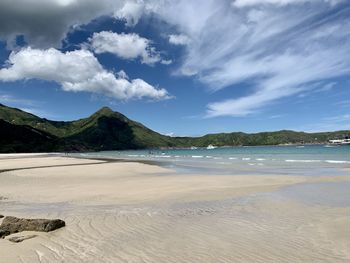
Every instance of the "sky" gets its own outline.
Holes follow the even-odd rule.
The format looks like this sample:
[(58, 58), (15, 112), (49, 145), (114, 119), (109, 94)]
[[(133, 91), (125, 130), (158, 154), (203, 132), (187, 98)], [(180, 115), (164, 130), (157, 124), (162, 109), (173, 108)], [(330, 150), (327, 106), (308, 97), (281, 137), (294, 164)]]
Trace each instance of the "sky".
[(197, 136), (209, 133), (242, 131), (247, 132), (271, 131), (285, 129), (311, 132), (350, 129), (350, 0), (345, 0), (98, 0), (0, 0), (0, 103), (27, 111), (42, 117), (55, 120), (73, 120), (89, 116), (104, 105), (163, 134), (178, 136)]

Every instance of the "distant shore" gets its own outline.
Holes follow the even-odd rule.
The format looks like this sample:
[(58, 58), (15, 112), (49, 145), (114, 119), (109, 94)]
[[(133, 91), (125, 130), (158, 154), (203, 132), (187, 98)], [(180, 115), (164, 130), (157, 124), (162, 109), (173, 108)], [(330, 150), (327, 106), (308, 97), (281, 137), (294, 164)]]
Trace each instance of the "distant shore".
[(300, 200), (287, 198), (284, 192), (288, 187), (337, 185), (339, 183), (350, 183), (350, 176), (322, 176), (314, 177), (279, 175), (267, 175), (249, 176), (236, 174), (232, 176), (219, 175), (185, 174), (161, 167), (144, 163), (123, 161), (111, 162), (101, 159), (88, 159), (65, 157), (57, 155), (21, 154), (23, 155), (0, 155), (1, 182), (0, 187), (0, 214), (31, 218), (60, 218), (66, 221), (67, 226), (52, 233), (36, 233), (38, 236), (19, 244), (10, 243), (7, 239), (0, 240), (0, 256), (6, 262), (58, 262), (62, 261), (73, 262), (138, 262), (142, 261), (159, 262), (213, 262), (218, 260), (232, 262), (315, 262), (322, 258), (322, 262), (348, 262), (350, 258), (350, 235), (346, 234), (350, 228), (350, 206), (327, 206), (311, 205)]

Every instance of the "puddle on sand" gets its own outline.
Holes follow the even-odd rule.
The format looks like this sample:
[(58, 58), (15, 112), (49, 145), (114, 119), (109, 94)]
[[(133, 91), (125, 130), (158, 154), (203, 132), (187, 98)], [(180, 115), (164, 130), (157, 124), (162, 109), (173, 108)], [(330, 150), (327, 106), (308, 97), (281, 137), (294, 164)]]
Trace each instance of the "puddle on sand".
[(279, 197), (291, 199), (299, 201), (308, 204), (312, 205), (316, 205), (338, 207), (350, 207), (350, 182), (346, 181), (340, 182), (313, 183), (305, 183), (297, 184), (285, 187), (271, 194), (275, 197)]

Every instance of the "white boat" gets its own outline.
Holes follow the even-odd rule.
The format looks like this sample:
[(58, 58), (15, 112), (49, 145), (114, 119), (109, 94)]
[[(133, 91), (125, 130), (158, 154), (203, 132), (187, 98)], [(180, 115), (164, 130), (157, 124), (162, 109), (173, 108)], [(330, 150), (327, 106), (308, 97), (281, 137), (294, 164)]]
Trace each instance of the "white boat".
[(217, 147), (210, 144), (211, 145), (208, 145), (206, 149), (209, 149), (207, 150), (212, 149), (218, 148)]
[(344, 139), (339, 139), (329, 140), (329, 143), (332, 145), (350, 145), (350, 139), (348, 138)]
[(199, 149), (197, 147), (193, 146), (190, 147), (191, 150), (194, 150)]

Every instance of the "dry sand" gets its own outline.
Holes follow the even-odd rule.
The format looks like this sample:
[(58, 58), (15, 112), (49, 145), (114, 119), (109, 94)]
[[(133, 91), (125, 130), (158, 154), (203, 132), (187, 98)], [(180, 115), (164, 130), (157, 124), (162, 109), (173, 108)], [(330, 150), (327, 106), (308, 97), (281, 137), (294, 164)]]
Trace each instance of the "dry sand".
[[(67, 222), (67, 227), (51, 233), (34, 233), (39, 236), (15, 245), (6, 239), (0, 241), (0, 262), (350, 262), (350, 206), (317, 205), (286, 197), (279, 193), (280, 189), (295, 185), (350, 181), (348, 177), (334, 177), (330, 176), (316, 177), (280, 176), (238, 176), (178, 174), (171, 170), (157, 166), (131, 162), (109, 163), (95, 160), (77, 159), (54, 156), (11, 156), (0, 160), (0, 170), (11, 170), (0, 174), (0, 196), (5, 197), (0, 202), (0, 214), (27, 217), (61, 218)], [(28, 168), (20, 170), (10, 169)]]

